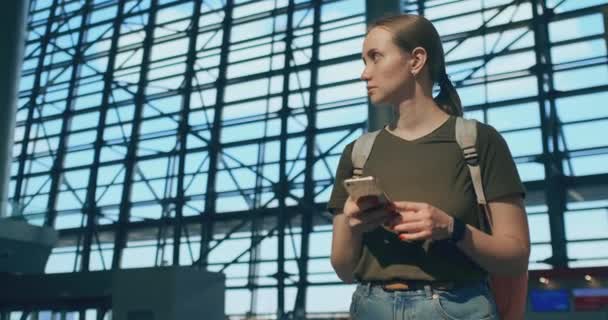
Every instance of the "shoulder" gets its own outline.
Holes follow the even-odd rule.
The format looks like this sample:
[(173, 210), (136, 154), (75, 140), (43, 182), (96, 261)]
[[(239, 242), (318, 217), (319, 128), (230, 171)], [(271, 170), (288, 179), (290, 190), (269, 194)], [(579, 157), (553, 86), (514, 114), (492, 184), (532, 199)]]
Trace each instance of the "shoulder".
[(357, 162), (364, 166), (372, 152), (372, 148), (376, 143), (378, 137), (381, 132), (380, 130), (376, 131), (365, 133), (359, 136), (345, 146), (342, 153), (340, 162), (344, 165), (348, 163), (353, 167)]
[(479, 121), (477, 121), (478, 135), (481, 137), (488, 137), (493, 138), (500, 135), (498, 131), (492, 126), (483, 122)]
[(484, 149), (490, 146), (502, 145), (506, 145), (505, 141), (501, 134), (492, 126), (483, 122), (477, 121), (477, 141), (478, 147)]
[(358, 150), (370, 149), (382, 134), (381, 133), (385, 130), (375, 130), (377, 131), (368, 132), (364, 133), (356, 138), (351, 142), (344, 148), (344, 152), (352, 152), (353, 149), (358, 148)]
[(350, 155), (351, 154), (357, 139), (356, 139), (346, 144), (346, 145), (343, 149), (343, 155), (349, 154), (347, 155)]
[(502, 163), (501, 161), (506, 160), (513, 161), (510, 149), (508, 143), (498, 130), (497, 130), (492, 126), (484, 123), (478, 122), (478, 132), (477, 145), (478, 153), (483, 161), (498, 161)]
[(339, 160), (339, 168), (341, 168), (345, 170), (351, 170), (352, 166), (352, 157), (353, 147), (355, 143), (355, 140), (350, 142), (344, 146), (341, 154)]

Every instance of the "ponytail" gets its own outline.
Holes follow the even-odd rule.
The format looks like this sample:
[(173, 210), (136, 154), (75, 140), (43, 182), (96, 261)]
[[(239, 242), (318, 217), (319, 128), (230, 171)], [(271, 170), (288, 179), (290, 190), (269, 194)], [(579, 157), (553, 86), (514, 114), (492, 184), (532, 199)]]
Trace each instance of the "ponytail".
[(460, 98), (455, 88), (444, 69), (440, 73), (439, 78), (437, 81), (439, 85), (440, 89), (439, 93), (434, 99), (437, 104), (447, 113), (451, 115), (458, 116), (463, 116), (463, 110)]

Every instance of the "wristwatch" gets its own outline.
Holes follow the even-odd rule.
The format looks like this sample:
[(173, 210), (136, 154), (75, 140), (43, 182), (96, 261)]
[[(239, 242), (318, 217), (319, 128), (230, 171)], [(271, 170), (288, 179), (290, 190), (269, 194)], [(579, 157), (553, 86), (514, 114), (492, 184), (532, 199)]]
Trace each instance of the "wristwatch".
[(466, 224), (462, 221), (460, 219), (453, 217), (453, 222), (452, 231), (449, 238), (451, 242), (456, 243), (460, 241), (464, 238), (466, 229)]

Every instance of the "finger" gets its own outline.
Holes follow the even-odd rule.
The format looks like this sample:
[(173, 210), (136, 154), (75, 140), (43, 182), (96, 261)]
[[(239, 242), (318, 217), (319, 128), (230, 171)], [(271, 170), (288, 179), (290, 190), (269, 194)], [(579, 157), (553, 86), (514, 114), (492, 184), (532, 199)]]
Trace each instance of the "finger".
[(411, 241), (429, 239), (431, 238), (431, 232), (428, 230), (424, 230), (419, 232), (413, 233), (403, 233), (399, 235), (400, 240), (405, 241)]
[(393, 202), (393, 204), (398, 211), (419, 211), (427, 209), (429, 206), (429, 204), (421, 202), (401, 201), (395, 201), (397, 202)]
[(423, 215), (425, 214), (421, 212), (409, 211), (399, 211), (397, 212), (399, 215), (400, 219), (399, 224), (403, 223), (418, 222), (423, 220), (427, 220), (427, 216)]
[(348, 216), (353, 217), (359, 216), (362, 213), (363, 209), (358, 205), (356, 200), (350, 196), (349, 196), (346, 201), (344, 207), (344, 211)]
[(423, 230), (428, 230), (428, 223), (427, 223), (423, 221), (416, 221), (418, 222), (402, 223), (397, 225), (392, 228), (394, 231), (401, 232), (415, 233), (419, 232)]
[(357, 209), (358, 211), (358, 207), (356, 203), (353, 198), (349, 196), (346, 200), (344, 204), (344, 211), (346, 212), (350, 212), (355, 211), (352, 209)]
[(350, 196), (348, 196), (346, 200), (345, 205), (347, 204), (347, 203), (352, 205), (356, 205), (356, 203), (352, 197)]

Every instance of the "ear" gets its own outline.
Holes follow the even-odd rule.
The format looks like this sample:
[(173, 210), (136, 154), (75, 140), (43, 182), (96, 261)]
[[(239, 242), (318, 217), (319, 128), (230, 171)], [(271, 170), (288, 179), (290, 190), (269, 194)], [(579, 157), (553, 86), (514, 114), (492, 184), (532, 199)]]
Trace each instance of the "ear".
[(411, 52), (410, 57), (410, 61), (411, 71), (414, 76), (416, 76), (420, 74), (427, 60), (427, 53), (425, 49), (421, 47), (415, 47)]

